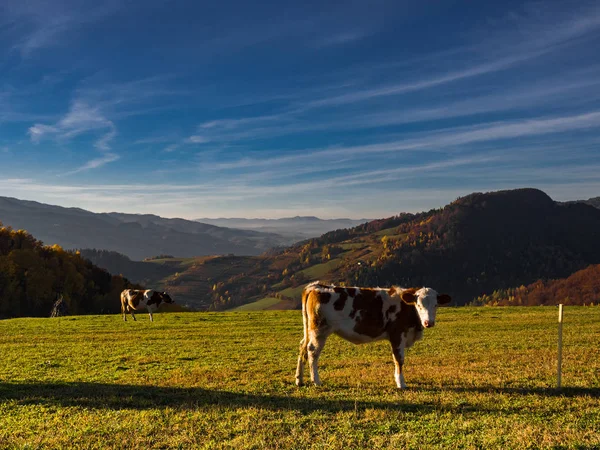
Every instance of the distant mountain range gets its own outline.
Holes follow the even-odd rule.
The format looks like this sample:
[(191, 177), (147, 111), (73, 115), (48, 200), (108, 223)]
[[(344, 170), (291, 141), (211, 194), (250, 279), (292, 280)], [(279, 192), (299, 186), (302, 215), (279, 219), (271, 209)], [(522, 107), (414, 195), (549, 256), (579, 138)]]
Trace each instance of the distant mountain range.
[(272, 219), (220, 218), (214, 219), (206, 218), (196, 219), (196, 221), (221, 227), (252, 230), (279, 234), (295, 242), (306, 239), (316, 237), (333, 230), (349, 228), (368, 222), (373, 219), (349, 219), (345, 218), (335, 219), (322, 219), (312, 216), (296, 216), (296, 217)]
[(67, 249), (92, 249), (116, 251), (134, 260), (138, 260), (162, 254), (188, 257), (223, 254), (256, 255), (273, 248), (287, 246), (305, 239), (319, 236), (328, 231), (355, 226), (368, 220), (335, 219), (325, 220), (314, 217), (298, 217), (283, 219), (208, 219), (204, 222), (174, 218), (163, 218), (152, 214), (95, 213), (79, 208), (68, 208), (6, 197), (0, 197), (0, 222), (15, 229), (25, 229), (46, 244), (58, 244)]
[(15, 229), (25, 229), (46, 244), (58, 244), (67, 249), (93, 248), (116, 251), (136, 260), (162, 254), (190, 256), (219, 254), (256, 255), (276, 246), (289, 245), (290, 239), (273, 233), (225, 228), (182, 219), (167, 219), (152, 215), (143, 215), (116, 213), (95, 213), (78, 208), (67, 208), (0, 196), (0, 222)]

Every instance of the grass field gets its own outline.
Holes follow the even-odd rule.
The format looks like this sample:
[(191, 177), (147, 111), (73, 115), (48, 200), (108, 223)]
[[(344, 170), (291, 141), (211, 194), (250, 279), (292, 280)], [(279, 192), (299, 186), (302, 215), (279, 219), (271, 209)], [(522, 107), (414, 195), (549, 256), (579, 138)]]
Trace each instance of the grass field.
[(342, 258), (337, 258), (324, 263), (318, 264), (310, 267), (301, 271), (308, 279), (313, 280), (317, 280), (325, 276), (330, 271), (340, 266), (342, 262)]
[(356, 347), (334, 336), (329, 340), (321, 359), (322, 387), (296, 388), (293, 384), (298, 345), (302, 332), (300, 311), (277, 311), (156, 314), (153, 324), (141, 313), (137, 322), (124, 322), (117, 316), (94, 316), (53, 319), (20, 319), (0, 321), (0, 448), (291, 448), (298, 449), (443, 448), (600, 448), (600, 307), (565, 309), (563, 391), (554, 390), (556, 366), (556, 308), (440, 308), (436, 327), (426, 331), (426, 338), (407, 352), (406, 371), (407, 391), (395, 389), (390, 351), (385, 342)]
[(278, 292), (278, 293), (282, 295), (293, 299), (300, 300), (303, 291), (305, 286), (305, 284), (299, 285), (301, 286), (287, 288)]
[(281, 299), (273, 297), (267, 297), (254, 302), (247, 304), (231, 309), (231, 311), (259, 311), (264, 310), (277, 304), (281, 302)]

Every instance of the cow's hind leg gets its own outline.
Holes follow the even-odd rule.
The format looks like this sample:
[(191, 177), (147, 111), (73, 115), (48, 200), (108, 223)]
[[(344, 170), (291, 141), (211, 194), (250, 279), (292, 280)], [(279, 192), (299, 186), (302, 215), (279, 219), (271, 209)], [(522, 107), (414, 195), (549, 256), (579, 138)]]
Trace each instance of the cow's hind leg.
[(316, 386), (320, 386), (321, 384), (320, 378), (318, 372), (318, 361), (322, 350), (324, 346), (329, 333), (325, 334), (326, 333), (321, 334), (311, 333), (309, 336), (309, 341), (307, 346), (308, 360), (310, 368), (311, 375), (311, 379)]
[(406, 388), (403, 372), (404, 356), (404, 345), (401, 344), (397, 345), (392, 344), (392, 351), (394, 359), (395, 365), (395, 380), (398, 388), (402, 389)]
[(303, 386), (303, 379), (304, 365), (308, 358), (307, 339), (303, 338), (300, 343), (300, 348), (297, 367), (296, 376), (296, 386)]
[(130, 306), (129, 311), (134, 321), (136, 321), (137, 320), (134, 314), (134, 312), (133, 307), (132, 309)]
[(153, 317), (152, 312), (149, 312), (150, 321), (153, 322)]

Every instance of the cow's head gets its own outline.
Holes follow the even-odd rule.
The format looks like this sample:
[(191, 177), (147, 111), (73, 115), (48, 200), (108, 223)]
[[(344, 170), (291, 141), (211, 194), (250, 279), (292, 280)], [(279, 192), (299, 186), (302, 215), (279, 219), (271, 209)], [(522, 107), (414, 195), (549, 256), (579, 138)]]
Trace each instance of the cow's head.
[(422, 324), (424, 328), (429, 328), (435, 326), (436, 310), (437, 306), (449, 303), (451, 301), (451, 297), (446, 294), (439, 294), (433, 289), (424, 287), (420, 289), (410, 289), (406, 290), (401, 293), (401, 298), (404, 303), (415, 306)]
[(160, 294), (162, 301), (164, 301), (166, 303), (174, 303), (174, 302), (170, 296), (165, 292), (161, 292)]

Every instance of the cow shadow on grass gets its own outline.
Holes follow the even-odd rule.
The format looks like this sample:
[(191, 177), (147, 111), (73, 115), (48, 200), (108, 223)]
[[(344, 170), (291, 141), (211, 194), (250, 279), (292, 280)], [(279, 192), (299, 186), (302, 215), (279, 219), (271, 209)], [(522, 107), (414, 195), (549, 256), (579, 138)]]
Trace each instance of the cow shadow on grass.
[[(32, 404), (50, 406), (61, 406), (119, 410), (126, 409), (143, 410), (168, 407), (191, 410), (206, 407), (241, 408), (254, 408), (274, 410), (292, 410), (307, 414), (316, 411), (342, 412), (347, 411), (363, 411), (367, 409), (384, 409), (425, 414), (432, 411), (464, 412), (485, 412), (494, 413), (499, 411), (492, 407), (486, 408), (479, 405), (464, 403), (456, 405), (412, 401), (403, 398), (403, 393), (399, 390), (397, 398), (388, 402), (378, 401), (357, 401), (350, 399), (330, 399), (326, 395), (305, 397), (298, 396), (299, 391), (286, 395), (244, 393), (196, 388), (166, 387), (82, 382), (60, 383), (12, 383), (0, 382), (0, 402), (13, 401), (21, 405)], [(416, 386), (411, 390), (426, 392), (479, 392), (519, 394), (535, 394), (551, 396), (574, 396), (589, 395), (600, 398), (600, 389), (568, 388), (560, 390), (520, 389), (489, 387), (448, 387)]]
[(217, 406), (229, 408), (259, 408), (275, 410), (295, 410), (307, 413), (320, 410), (338, 411), (363, 410), (367, 408), (391, 408), (410, 411), (428, 410), (426, 406), (404, 403), (372, 402), (304, 397), (266, 394), (244, 393), (196, 388), (163, 387), (81, 382), (70, 383), (0, 383), (0, 402), (15, 401), (19, 404), (37, 404), (61, 406), (76, 406), (101, 409), (134, 409), (139, 410), (169, 407), (185, 409), (194, 409), (209, 406)]
[(436, 392), (473, 393), (503, 394), (514, 395), (534, 395), (542, 397), (566, 397), (570, 398), (575, 397), (587, 396), (595, 398), (600, 398), (600, 388), (594, 387), (564, 387), (560, 388), (550, 387), (521, 387), (517, 386), (513, 387), (499, 386), (490, 385), (486, 386), (450, 386), (434, 387), (430, 385), (417, 385), (412, 389), (419, 392)]
[[(246, 393), (196, 388), (165, 387), (83, 382), (29, 383), (12, 383), (0, 382), (0, 403), (13, 401), (20, 405), (35, 405), (77, 407), (120, 410), (125, 409), (143, 410), (169, 407), (189, 410), (207, 407), (240, 408), (254, 408), (274, 410), (292, 410), (307, 414), (316, 411), (340, 412), (347, 411), (363, 411), (367, 409), (384, 409), (418, 413), (427, 413), (433, 410), (440, 410), (440, 405), (413, 402), (403, 399), (402, 392), (398, 392), (398, 397), (390, 402), (378, 401), (357, 401), (350, 399), (328, 399), (326, 395), (303, 397), (301, 390), (285, 395)], [(459, 407), (461, 411), (482, 411), (479, 407), (464, 404)]]

